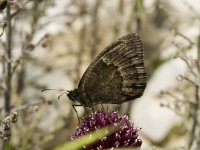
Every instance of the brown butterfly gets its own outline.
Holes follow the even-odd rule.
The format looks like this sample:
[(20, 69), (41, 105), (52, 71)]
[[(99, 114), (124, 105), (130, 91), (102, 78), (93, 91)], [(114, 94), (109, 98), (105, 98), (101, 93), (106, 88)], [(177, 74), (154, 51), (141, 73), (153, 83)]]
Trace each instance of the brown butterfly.
[(127, 101), (133, 100), (143, 95), (144, 90), (146, 86), (147, 81), (147, 77), (144, 64), (144, 50), (142, 42), (138, 34), (134, 33), (130, 33), (120, 38), (112, 43), (103, 50), (93, 61), (87, 69), (83, 75), (78, 85), (78, 88), (71, 91), (68, 91), (67, 96), (73, 101), (77, 101), (85, 107), (91, 107), (97, 104), (120, 104)]

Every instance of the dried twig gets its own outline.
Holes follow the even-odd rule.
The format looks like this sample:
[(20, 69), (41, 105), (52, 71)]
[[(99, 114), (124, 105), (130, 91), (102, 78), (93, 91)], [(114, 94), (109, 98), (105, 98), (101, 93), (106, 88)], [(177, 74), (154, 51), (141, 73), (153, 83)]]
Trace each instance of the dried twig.
[(85, 48), (84, 49), (85, 44), (85, 40), (83, 39), (85, 39), (86, 31), (86, 24), (84, 18), (84, 17), (86, 14), (86, 6), (85, 1), (81, 1), (80, 4), (80, 16), (83, 22), (82, 26), (79, 33), (79, 50), (77, 54), (77, 67), (76, 69), (77, 77), (75, 81), (75, 83), (76, 85), (79, 80), (81, 75), (80, 69), (82, 62), (82, 58)]
[(8, 115), (10, 111), (11, 92), (12, 88), (11, 86), (12, 72), (11, 60), (12, 58), (12, 49), (11, 51), (12, 45), (12, 31), (11, 18), (10, 13), (11, 9), (10, 6), (9, 1), (8, 1), (6, 13), (7, 21), (7, 29), (6, 36), (7, 40), (6, 53), (6, 57), (8, 61), (6, 61), (6, 69), (5, 67), (6, 73), (5, 71), (6, 77), (6, 87), (4, 95), (5, 114), (6, 115)]
[(0, 38), (4, 33), (5, 29), (7, 25), (6, 22), (2, 22), (0, 26), (1, 26), (2, 30), (0, 34)]
[(12, 111), (18, 111), (16, 112), (24, 110), (29, 110), (29, 109), (34, 112), (35, 111), (37, 111), (40, 106), (40, 105), (45, 104), (51, 105), (52, 103), (52, 101), (44, 99), (45, 98), (40, 98), (42, 99), (31, 103), (29, 103), (25, 104), (18, 107), (12, 109)]
[(175, 30), (175, 34), (178, 35), (184, 39), (188, 42), (191, 44), (189, 45), (194, 45), (195, 43), (189, 38), (181, 33), (176, 29)]
[(135, 7), (136, 21), (136, 31), (137, 33), (140, 32), (141, 28), (141, 22), (142, 18), (141, 20), (141, 15), (143, 7), (143, 3), (142, 0), (136, 0)]
[[(193, 110), (192, 108), (193, 113), (192, 118), (193, 122), (191, 130), (189, 136), (188, 147), (190, 150), (192, 146), (195, 145), (195, 148), (196, 150), (199, 149), (200, 145), (200, 121), (199, 117), (200, 105), (200, 77), (198, 76), (196, 76), (196, 84), (194, 85), (195, 89), (195, 106)], [(200, 33), (198, 37), (197, 50), (197, 60), (200, 61)], [(200, 70), (198, 66), (197, 67), (197, 71), (198, 73), (196, 74), (200, 74)]]
[(16, 123), (17, 121), (17, 112), (13, 112), (11, 113), (1, 121), (0, 130), (0, 141), (3, 140), (8, 140), (11, 134), (10, 131), (10, 124), (12, 123)]
[(196, 83), (187, 77), (182, 75), (179, 75), (179, 77), (183, 80), (185, 80), (192, 84), (192, 85), (196, 87), (197, 86), (198, 86)]
[(98, 11), (101, 4), (101, 1), (96, 1), (95, 4), (94, 9), (92, 15), (91, 28), (92, 26), (91, 35), (92, 39), (91, 46), (91, 58), (93, 59), (97, 51), (97, 46), (99, 42), (98, 39), (99, 41), (98, 34), (98, 27), (99, 29), (98, 22)]
[(181, 56), (179, 58), (185, 62), (191, 74), (195, 77), (198, 75), (194, 72), (193, 68), (186, 58), (185, 58)]

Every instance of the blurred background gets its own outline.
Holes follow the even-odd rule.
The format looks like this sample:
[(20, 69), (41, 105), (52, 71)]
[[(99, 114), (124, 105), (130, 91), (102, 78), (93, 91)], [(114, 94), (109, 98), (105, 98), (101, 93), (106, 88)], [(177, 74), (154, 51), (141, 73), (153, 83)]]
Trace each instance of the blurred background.
[[(143, 96), (136, 100), (122, 104), (118, 109), (121, 114), (128, 114), (136, 127), (142, 127), (140, 137), (143, 141), (142, 149), (151, 149), (155, 148), (168, 149), (199, 149), (200, 145), (200, 62), (200, 0), (194, 0), (80, 0), (0, 0), (0, 85), (1, 135), (0, 149), (11, 150), (50, 150), (66, 143), (69, 139), (71, 134), (79, 123), (72, 107), (72, 102), (64, 95), (58, 100), (57, 98), (63, 91), (49, 91), (41, 93), (42, 89), (49, 88), (71, 90), (76, 87), (82, 75), (95, 56), (108, 45), (113, 41), (126, 34), (132, 32), (136, 32), (141, 36), (145, 49), (145, 62), (148, 75), (148, 83)], [(4, 123), (11, 120), (7, 117), (12, 112), (17, 112), (17, 122), (11, 123)], [(77, 110), (80, 116), (84, 115), (84, 109), (80, 107)], [(8, 128), (9, 132), (3, 131)], [(113, 106), (109, 106), (110, 110)]]

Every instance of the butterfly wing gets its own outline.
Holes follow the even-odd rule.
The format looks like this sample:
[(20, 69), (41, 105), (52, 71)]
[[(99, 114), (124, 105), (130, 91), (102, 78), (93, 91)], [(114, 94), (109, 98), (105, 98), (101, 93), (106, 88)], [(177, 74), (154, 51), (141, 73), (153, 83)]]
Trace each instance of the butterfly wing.
[[(143, 45), (139, 36), (135, 32), (130, 34), (126, 35), (116, 41), (112, 43), (107, 47), (98, 55), (87, 69), (83, 75), (80, 81), (78, 86), (78, 90), (82, 95), (82, 97), (85, 104), (90, 104), (91, 106), (100, 103), (107, 103), (120, 104), (126, 101), (132, 100), (141, 96), (143, 93), (146, 86), (147, 78), (145, 69), (144, 65), (143, 54), (144, 56), (143, 49)], [(84, 96), (83, 95), (87, 95), (87, 98)]]

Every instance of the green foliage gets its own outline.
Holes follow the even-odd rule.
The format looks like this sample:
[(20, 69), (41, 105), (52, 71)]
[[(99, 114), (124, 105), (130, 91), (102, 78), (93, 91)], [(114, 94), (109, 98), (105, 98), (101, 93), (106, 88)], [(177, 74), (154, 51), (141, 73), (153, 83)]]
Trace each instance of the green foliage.
[(87, 145), (89, 145), (95, 142), (103, 137), (107, 136), (117, 131), (118, 129), (119, 131), (119, 127), (117, 126), (112, 125), (108, 126), (104, 128), (98, 130), (92, 133), (85, 135), (81, 138), (77, 140), (68, 142), (60, 147), (55, 149), (56, 150), (69, 150), (67, 149), (73, 150), (77, 150)]

